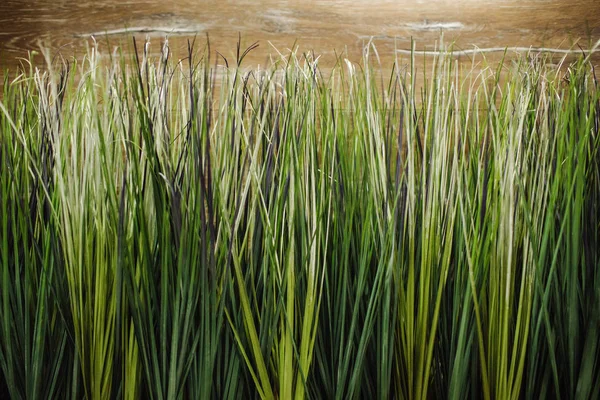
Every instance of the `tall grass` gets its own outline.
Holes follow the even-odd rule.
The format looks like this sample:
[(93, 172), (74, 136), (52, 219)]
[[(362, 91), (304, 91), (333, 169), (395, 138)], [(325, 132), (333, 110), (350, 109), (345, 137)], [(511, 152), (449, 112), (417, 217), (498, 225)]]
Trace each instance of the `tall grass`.
[(342, 59), (325, 72), (312, 55), (293, 52), (261, 70), (242, 66), (247, 52), (239, 46), (234, 60), (211, 61), (209, 47), (175, 63), (166, 44), (156, 60), (148, 56), (148, 43), (129, 60), (118, 52), (103, 60), (95, 46), (84, 60), (23, 69), (12, 81), (6, 74), (0, 114), (0, 371), (10, 398), (168, 399), (177, 398), (336, 398), (481, 398), (600, 398), (600, 93), (592, 63), (584, 55), (571, 63), (562, 58), (558, 66), (535, 54), (490, 65), (461, 66), (443, 52), (417, 72), (414, 52), (407, 66), (397, 60), (387, 78), (381, 76), (373, 47), (368, 45), (362, 65)]

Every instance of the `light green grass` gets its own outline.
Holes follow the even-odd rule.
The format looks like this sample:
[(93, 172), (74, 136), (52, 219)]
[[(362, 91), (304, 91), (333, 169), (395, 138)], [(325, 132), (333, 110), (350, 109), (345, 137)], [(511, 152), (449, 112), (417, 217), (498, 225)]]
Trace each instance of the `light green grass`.
[(101, 63), (96, 47), (82, 60), (38, 70), (29, 67), (12, 80), (5, 78), (0, 118), (0, 372), (10, 398), (286, 399), (573, 398), (584, 399), (600, 397), (600, 94), (591, 61), (583, 57), (551, 65), (548, 58), (530, 54), (517, 60), (460, 67), (450, 55), (441, 54), (416, 71), (415, 57), (395, 63), (388, 77), (382, 77), (370, 45), (361, 65), (340, 59), (332, 69), (322, 70), (314, 57), (293, 52), (262, 71), (243, 67), (244, 49), (226, 66), (215, 67), (208, 49), (178, 63), (170, 59), (166, 46), (160, 59), (150, 59), (143, 48), (133, 60), (118, 54)]

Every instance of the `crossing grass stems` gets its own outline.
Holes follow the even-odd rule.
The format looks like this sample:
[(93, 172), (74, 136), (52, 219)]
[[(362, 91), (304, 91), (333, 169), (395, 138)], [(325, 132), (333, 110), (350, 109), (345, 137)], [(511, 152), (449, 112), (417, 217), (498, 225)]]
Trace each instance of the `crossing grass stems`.
[(592, 61), (586, 55), (552, 64), (548, 57), (532, 54), (494, 64), (481, 60), (465, 68), (444, 51), (417, 71), (414, 50), (407, 62), (398, 59), (387, 78), (382, 76), (374, 46), (366, 46), (362, 65), (340, 58), (332, 69), (321, 69), (315, 56), (292, 51), (262, 70), (243, 67), (243, 59), (256, 46), (238, 47), (234, 61), (211, 57), (210, 46), (198, 53), (190, 43), (188, 59), (173, 61), (166, 43), (158, 57), (150, 57), (147, 43), (140, 49), (134, 41), (133, 59), (116, 52), (102, 60), (97, 45), (80, 61), (49, 63), (44, 71), (31, 65), (6, 78), (0, 110), (0, 381), (11, 398), (165, 399), (442, 398), (598, 398), (600, 394), (600, 97)]

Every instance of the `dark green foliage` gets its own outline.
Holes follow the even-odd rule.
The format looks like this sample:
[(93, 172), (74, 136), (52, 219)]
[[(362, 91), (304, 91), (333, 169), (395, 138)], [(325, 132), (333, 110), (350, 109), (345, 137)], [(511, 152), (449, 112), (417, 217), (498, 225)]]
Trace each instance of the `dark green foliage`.
[(317, 58), (292, 52), (265, 70), (243, 69), (244, 52), (239, 45), (234, 66), (213, 66), (207, 50), (175, 64), (166, 45), (156, 61), (134, 43), (135, 57), (127, 64), (123, 55), (104, 63), (95, 47), (81, 64), (50, 66), (47, 72), (29, 69), (11, 83), (5, 78), (0, 120), (0, 396), (18, 399), (75, 398), (103, 399), (390, 398), (407, 399), (454, 398), (518, 399), (523, 398), (598, 398), (600, 394), (600, 96), (591, 60), (583, 58), (555, 65), (538, 55), (498, 63), (497, 69), (478, 65), (462, 68), (446, 53), (426, 65), (425, 84), (419, 84), (413, 56), (407, 69), (399, 60), (384, 85), (366, 49), (362, 67), (343, 59), (331, 70), (320, 70)]

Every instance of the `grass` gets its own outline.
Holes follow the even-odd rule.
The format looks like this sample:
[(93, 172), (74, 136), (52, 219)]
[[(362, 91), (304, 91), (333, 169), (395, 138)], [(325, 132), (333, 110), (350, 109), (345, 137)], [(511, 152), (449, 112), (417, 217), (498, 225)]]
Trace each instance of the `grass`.
[(197, 54), (190, 44), (188, 59), (174, 62), (166, 45), (158, 59), (149, 58), (147, 45), (131, 59), (116, 53), (103, 62), (96, 47), (83, 60), (23, 70), (11, 81), (6, 74), (0, 112), (0, 374), (10, 398), (242, 399), (365, 398), (430, 399), (599, 398), (600, 394), (600, 95), (593, 65), (585, 55), (557, 66), (538, 54), (463, 68), (444, 52), (424, 65), (422, 85), (413, 53), (408, 65), (396, 61), (389, 76), (383, 80), (370, 45), (360, 66), (342, 59), (326, 74), (312, 55), (291, 52), (263, 70), (241, 67), (247, 52), (238, 46), (236, 58), (219, 67), (210, 60), (210, 49)]

